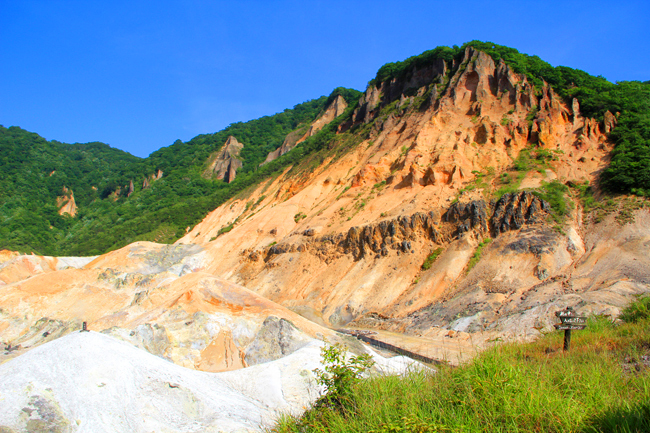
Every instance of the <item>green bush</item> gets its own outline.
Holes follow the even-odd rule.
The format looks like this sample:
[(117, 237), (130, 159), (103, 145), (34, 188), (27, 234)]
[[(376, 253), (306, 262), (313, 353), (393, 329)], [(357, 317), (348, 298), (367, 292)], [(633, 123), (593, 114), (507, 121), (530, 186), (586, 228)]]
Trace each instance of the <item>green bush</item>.
[(217, 233), (217, 236), (230, 232), (234, 227), (234, 223), (231, 223), (219, 229)]
[(307, 217), (306, 213), (300, 212), (294, 215), (294, 221), (297, 223), (301, 220)]
[(349, 403), (352, 392), (353, 386), (360, 380), (361, 376), (365, 371), (373, 366), (374, 362), (369, 354), (364, 354), (347, 358), (347, 348), (343, 345), (339, 343), (332, 345), (327, 345), (321, 348), (321, 356), (324, 369), (315, 368), (316, 379), (317, 383), (325, 388), (323, 396), (319, 398), (317, 405), (324, 405), (338, 409), (343, 409), (345, 404)]
[(442, 248), (438, 248), (434, 250), (433, 250), (425, 260), (421, 266), (422, 270), (426, 270), (430, 269), (432, 265), (440, 254), (441, 254), (443, 250)]
[(630, 323), (636, 323), (640, 321), (647, 321), (650, 317), (650, 295), (644, 295), (639, 297), (624, 309), (621, 314), (619, 318), (625, 322)]

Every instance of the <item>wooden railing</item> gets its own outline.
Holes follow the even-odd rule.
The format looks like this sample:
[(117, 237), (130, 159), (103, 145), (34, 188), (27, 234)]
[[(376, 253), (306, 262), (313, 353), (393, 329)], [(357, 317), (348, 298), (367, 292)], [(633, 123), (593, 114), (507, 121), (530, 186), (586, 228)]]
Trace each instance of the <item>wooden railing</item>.
[(447, 361), (431, 358), (402, 348), (371, 337), (363, 333), (340, 329), (336, 331), (353, 336), (373, 346), (393, 352), (425, 363), (439, 365), (447, 365)]

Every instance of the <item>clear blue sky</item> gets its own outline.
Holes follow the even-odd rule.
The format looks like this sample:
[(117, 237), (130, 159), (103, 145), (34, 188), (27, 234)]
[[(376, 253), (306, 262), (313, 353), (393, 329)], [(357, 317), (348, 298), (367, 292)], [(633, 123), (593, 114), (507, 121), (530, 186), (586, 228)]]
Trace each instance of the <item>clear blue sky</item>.
[(199, 134), (219, 131), (233, 122), (244, 121), (271, 114), (331, 92), (337, 86), (363, 89), (383, 63), (404, 59), (440, 45), (459, 45), (474, 38), (509, 46), (528, 54), (535, 54), (554, 65), (566, 65), (614, 80), (650, 80), (650, 1), (459, 1), (290, 1), (280, 0), (178, 1), (0, 0), (0, 123), (6, 127), (16, 125), (48, 138), (70, 143), (100, 141), (142, 157), (179, 139), (186, 141)]

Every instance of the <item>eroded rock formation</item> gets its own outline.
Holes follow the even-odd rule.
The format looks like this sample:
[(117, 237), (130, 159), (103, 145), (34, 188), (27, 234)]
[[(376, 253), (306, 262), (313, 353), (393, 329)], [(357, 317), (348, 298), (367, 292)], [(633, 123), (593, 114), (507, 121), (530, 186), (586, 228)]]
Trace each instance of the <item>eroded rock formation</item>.
[(276, 159), (293, 149), (296, 145), (317, 133), (322, 128), (344, 112), (348, 105), (344, 98), (339, 94), (326, 108), (324, 113), (320, 117), (310, 124), (306, 131), (300, 129), (288, 134), (283, 143), (279, 148), (274, 151), (269, 153), (262, 165)]
[[(441, 217), (436, 211), (420, 212), (368, 225), (351, 227), (348, 232), (323, 236), (298, 243), (279, 243), (260, 251), (251, 251), (248, 257), (252, 260), (271, 260), (275, 255), (294, 252), (311, 252), (324, 258), (344, 254), (351, 254), (355, 260), (359, 260), (373, 253), (378, 257), (388, 256), (390, 250), (405, 253), (412, 253), (412, 241), (425, 239), (439, 245), (446, 243), (469, 231), (474, 230), (481, 234), (493, 233), (495, 237), (504, 232), (519, 229), (525, 224), (532, 224), (544, 221), (550, 210), (548, 203), (531, 193), (524, 191), (517, 194), (506, 194), (499, 200), (491, 205), (482, 200), (453, 203)], [(302, 234), (306, 237), (314, 237), (314, 229), (307, 229)]]
[(204, 172), (204, 176), (223, 180), (228, 183), (232, 182), (236, 176), (236, 171), (242, 167), (242, 161), (238, 158), (244, 144), (239, 143), (234, 136), (229, 136), (227, 140), (220, 150), (211, 154), (208, 159), (207, 168)]
[(59, 214), (62, 215), (67, 214), (73, 217), (77, 214), (77, 208), (72, 190), (64, 186), (62, 190), (63, 195), (58, 197), (57, 198), (56, 203), (59, 210)]

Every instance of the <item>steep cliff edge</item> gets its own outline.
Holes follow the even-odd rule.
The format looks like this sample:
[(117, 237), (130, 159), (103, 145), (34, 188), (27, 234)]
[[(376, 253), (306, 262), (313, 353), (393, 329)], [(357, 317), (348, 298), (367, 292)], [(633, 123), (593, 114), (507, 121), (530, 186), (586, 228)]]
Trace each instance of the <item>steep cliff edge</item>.
[(234, 136), (229, 136), (227, 140), (221, 148), (217, 151), (212, 153), (209, 157), (207, 163), (207, 169), (203, 172), (204, 177), (209, 178), (221, 179), (228, 183), (232, 182), (236, 176), (236, 171), (243, 166), (242, 161), (238, 158), (243, 146)]

